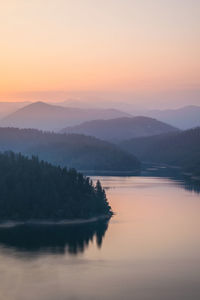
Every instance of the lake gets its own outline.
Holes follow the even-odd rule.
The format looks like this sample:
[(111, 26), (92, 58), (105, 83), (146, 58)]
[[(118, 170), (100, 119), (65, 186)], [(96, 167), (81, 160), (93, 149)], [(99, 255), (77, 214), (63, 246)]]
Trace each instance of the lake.
[[(144, 177), (98, 177), (106, 189), (108, 199), (115, 213), (114, 217), (109, 222), (103, 221), (89, 224), (61, 226), (22, 226), (0, 229), (0, 300), (104, 300), (200, 300), (200, 199), (199, 188), (183, 182), (166, 178)], [(94, 181), (98, 178), (93, 176)]]

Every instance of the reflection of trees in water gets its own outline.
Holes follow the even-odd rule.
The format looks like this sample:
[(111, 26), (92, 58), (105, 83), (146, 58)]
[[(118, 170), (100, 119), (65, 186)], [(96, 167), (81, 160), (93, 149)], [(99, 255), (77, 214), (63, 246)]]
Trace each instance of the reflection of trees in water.
[(168, 178), (174, 181), (179, 186), (189, 191), (194, 192), (199, 194), (200, 192), (200, 181), (196, 180), (191, 177), (187, 176), (181, 172), (180, 168), (167, 167), (165, 166), (154, 164), (144, 164), (143, 169), (143, 171), (141, 175), (143, 176), (150, 177), (148, 176), (157, 177)]
[(95, 238), (98, 247), (101, 247), (104, 235), (108, 227), (108, 221), (97, 221), (99, 222), (88, 223), (76, 225), (57, 225), (53, 226), (49, 225), (21, 225), (13, 227), (5, 228), (0, 227), (0, 246), (5, 247), (18, 252), (30, 252), (35, 253), (40, 252), (60, 254), (64, 254), (66, 252), (75, 255), (84, 251)]
[(200, 182), (193, 180), (188, 177), (181, 175), (179, 176), (175, 176), (167, 177), (170, 179), (174, 181), (175, 183), (176, 181), (176, 185), (188, 191), (197, 193), (198, 195), (200, 192)]
[(199, 194), (200, 192), (200, 182), (187, 178), (185, 178), (184, 182), (180, 185), (184, 186), (185, 189), (189, 191), (194, 192)]
[(182, 174), (178, 175), (180, 176), (174, 176), (168, 177), (175, 182), (176, 182), (177, 186), (183, 188), (188, 191), (197, 193), (198, 195), (200, 192), (200, 182), (198, 181), (196, 181), (189, 177), (185, 176)]

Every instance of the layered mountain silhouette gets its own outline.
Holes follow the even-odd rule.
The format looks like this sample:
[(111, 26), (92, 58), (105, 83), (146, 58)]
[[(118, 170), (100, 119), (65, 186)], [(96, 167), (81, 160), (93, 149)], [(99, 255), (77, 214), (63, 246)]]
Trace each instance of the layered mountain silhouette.
[(173, 166), (178, 166), (187, 171), (193, 174), (200, 176), (200, 127), (180, 132), (174, 132), (150, 137), (136, 138), (125, 141), (123, 141), (120, 145), (123, 149), (137, 156), (141, 160), (146, 162), (150, 162), (166, 164)]
[(61, 129), (64, 127), (73, 125), (78, 124), (87, 120), (102, 119), (109, 119), (121, 117), (130, 116), (129, 114), (113, 109), (84, 109), (68, 107), (64, 107), (53, 105), (48, 104), (43, 102), (36, 102), (22, 108), (11, 114), (6, 117), (0, 121), (0, 126), (7, 127), (30, 128), (45, 130), (51, 130), (56, 131)]
[(194, 127), (200, 126), (200, 106), (196, 106), (193, 105), (189, 106), (183, 107), (179, 109), (157, 110), (153, 110), (146, 113), (147, 116), (153, 117), (164, 122), (166, 122), (172, 125), (181, 129), (190, 129)]
[(125, 171), (138, 172), (140, 168), (140, 162), (132, 155), (121, 149), (117, 146), (107, 142), (99, 140), (95, 138), (82, 135), (72, 134), (69, 135), (44, 132), (32, 129), (2, 128), (0, 128), (0, 151), (4, 151), (11, 150), (15, 152), (20, 152), (29, 156), (36, 155), (42, 160), (64, 167), (73, 168), (84, 171)]
[(95, 120), (82, 123), (82, 124), (71, 127), (64, 128), (61, 132), (64, 133), (74, 133), (83, 134), (96, 137), (105, 140), (115, 142), (136, 137), (147, 136), (151, 136), (163, 133), (177, 131), (178, 129), (172, 126), (148, 117), (138, 116), (140, 117), (126, 117), (107, 120)]

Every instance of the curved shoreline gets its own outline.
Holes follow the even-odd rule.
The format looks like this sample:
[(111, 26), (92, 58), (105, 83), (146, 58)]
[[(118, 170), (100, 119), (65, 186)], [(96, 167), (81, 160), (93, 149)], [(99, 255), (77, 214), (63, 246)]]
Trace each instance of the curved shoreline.
[(63, 225), (75, 225), (91, 223), (97, 222), (103, 220), (108, 220), (113, 216), (111, 215), (102, 215), (100, 216), (87, 219), (75, 219), (69, 220), (69, 219), (57, 221), (45, 220), (37, 220), (19, 221), (15, 221), (11, 220), (5, 221), (0, 223), (0, 228), (6, 228), (18, 226), (23, 225), (42, 225), (49, 226), (54, 225), (58, 226)]

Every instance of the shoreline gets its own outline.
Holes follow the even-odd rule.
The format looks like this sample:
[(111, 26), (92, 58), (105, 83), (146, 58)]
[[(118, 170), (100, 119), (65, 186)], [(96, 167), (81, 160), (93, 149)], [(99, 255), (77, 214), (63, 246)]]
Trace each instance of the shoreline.
[(72, 225), (77, 225), (82, 224), (93, 223), (104, 220), (109, 220), (113, 215), (114, 214), (110, 215), (102, 215), (97, 217), (93, 217), (88, 219), (73, 219), (71, 220), (67, 219), (58, 221), (48, 220), (35, 220), (19, 221), (15, 221), (11, 220), (5, 221), (0, 223), (0, 229), (3, 228), (9, 228), (24, 225), (39, 225), (50, 226), (55, 225), (53, 226)]

